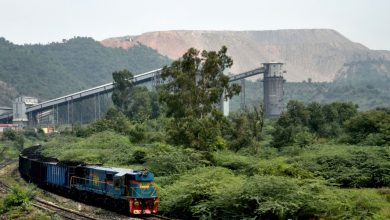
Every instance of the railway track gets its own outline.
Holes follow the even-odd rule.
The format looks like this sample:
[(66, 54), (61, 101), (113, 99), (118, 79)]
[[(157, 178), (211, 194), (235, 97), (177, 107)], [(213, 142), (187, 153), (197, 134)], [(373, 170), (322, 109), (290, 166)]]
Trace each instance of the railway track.
[[(17, 160), (8, 159), (4, 159), (4, 160), (0, 162), (0, 170), (13, 163), (17, 161)], [(8, 185), (1, 181), (0, 182), (0, 192), (5, 193), (6, 193), (11, 191), (11, 189)]]
[(76, 211), (58, 206), (55, 204), (44, 200), (36, 197), (32, 203), (32, 205), (38, 208), (45, 210), (49, 212), (55, 213), (60, 216), (66, 219), (88, 220), (101, 220), (100, 218), (96, 218)]
[(173, 220), (173, 219), (166, 217), (158, 215), (152, 214), (151, 215), (143, 218), (143, 219), (148, 220)]
[(4, 160), (0, 162), (0, 169), (2, 169), (7, 166), (17, 161), (18, 160), (12, 159), (7, 159), (9, 158), (5, 159)]

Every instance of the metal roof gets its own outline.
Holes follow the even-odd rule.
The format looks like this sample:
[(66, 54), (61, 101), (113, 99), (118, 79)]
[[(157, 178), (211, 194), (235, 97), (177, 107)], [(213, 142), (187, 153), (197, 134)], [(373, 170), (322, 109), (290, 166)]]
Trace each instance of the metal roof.
[[(27, 108), (25, 112), (29, 112), (52, 106), (58, 104), (70, 101), (100, 93), (101, 92), (111, 91), (113, 88), (113, 82), (91, 88), (81, 91), (64, 96), (50, 100), (42, 102)], [(161, 72), (162, 68), (158, 68), (160, 69), (153, 70), (145, 73), (139, 74), (134, 76), (133, 81), (136, 84), (141, 83), (145, 81), (149, 81), (153, 79), (155, 75), (155, 74), (159, 74)]]
[(122, 176), (127, 174), (132, 175), (136, 175), (140, 173), (140, 171), (136, 171), (131, 169), (121, 168), (108, 167), (94, 166), (85, 166), (88, 168), (98, 170), (109, 172), (111, 172), (115, 174), (115, 176)]

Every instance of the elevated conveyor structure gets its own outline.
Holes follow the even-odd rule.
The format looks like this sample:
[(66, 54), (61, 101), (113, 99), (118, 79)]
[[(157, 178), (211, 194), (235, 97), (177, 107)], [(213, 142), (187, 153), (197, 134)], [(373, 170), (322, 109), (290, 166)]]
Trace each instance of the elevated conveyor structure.
[[(113, 89), (113, 82), (102, 85), (39, 103), (30, 107), (26, 108), (26, 114), (28, 119), (29, 125), (42, 124), (58, 124), (89, 123), (94, 121), (101, 117), (110, 104), (110, 94)], [(283, 109), (283, 97), (284, 93), (283, 88), (284, 81), (282, 67), (283, 63), (263, 63), (263, 67), (235, 75), (231, 76), (229, 81), (233, 82), (245, 79), (257, 75), (264, 74), (264, 99), (265, 113), (266, 117), (274, 117), (280, 115)], [(162, 68), (154, 70), (134, 76), (134, 83), (137, 85), (151, 82), (154, 85), (161, 83), (160, 77)], [(9, 122), (12, 118), (11, 114), (0, 115), (0, 122)], [(228, 115), (228, 102), (221, 101), (222, 109)], [(84, 105), (80, 104), (81, 100), (88, 103)], [(82, 113), (87, 109), (88, 115)]]

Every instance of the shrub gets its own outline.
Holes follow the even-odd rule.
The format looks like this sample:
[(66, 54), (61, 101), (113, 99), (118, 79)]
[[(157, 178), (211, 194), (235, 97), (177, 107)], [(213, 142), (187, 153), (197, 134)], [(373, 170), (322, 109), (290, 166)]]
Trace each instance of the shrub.
[(16, 139), (17, 133), (15, 130), (11, 129), (5, 129), (2, 136), (4, 138), (2, 139), (14, 141)]
[(43, 152), (45, 155), (57, 158), (61, 160), (70, 160), (83, 161), (89, 163), (119, 164), (127, 165), (132, 159), (133, 148), (129, 140), (126, 136), (110, 131), (106, 131), (93, 134), (87, 138), (65, 137), (60, 137), (57, 139), (52, 140), (44, 145)]
[(92, 134), (92, 130), (90, 128), (84, 127), (79, 124), (75, 124), (73, 127), (73, 131), (76, 137), (87, 137), (91, 135)]
[(345, 129), (349, 137), (348, 143), (358, 144), (385, 145), (390, 145), (390, 114), (388, 114), (384, 111), (380, 110), (373, 110), (366, 112), (360, 113), (346, 122)]
[(327, 186), (324, 182), (316, 180), (302, 180), (286, 177), (264, 176), (254, 176), (245, 181), (241, 195), (232, 202), (238, 205), (236, 209), (241, 214), (234, 218), (249, 218), (270, 219), (319, 219), (323, 218), (348, 219), (361, 219), (372, 218), (385, 219), (385, 216), (381, 217), (379, 213), (380, 209), (386, 207), (386, 201), (373, 190), (341, 190)]
[(13, 207), (21, 206), (21, 207), (25, 208), (28, 206), (30, 199), (34, 198), (33, 197), (33, 194), (31, 189), (24, 189), (17, 187), (13, 187), (11, 193), (10, 193), (4, 198), (3, 203), (3, 209), (5, 210), (1, 210), (4, 212), (12, 208)]
[(170, 139), (169, 138), (170, 143), (177, 145), (182, 145), (187, 147), (191, 147), (197, 150), (206, 151), (211, 151), (216, 150), (216, 147), (218, 147), (219, 140), (221, 136), (221, 131), (220, 124), (217, 119), (207, 118), (203, 118), (199, 119), (192, 117), (187, 117), (183, 119), (178, 119), (171, 122), (169, 127), (168, 132)]
[(304, 147), (310, 145), (314, 143), (314, 135), (311, 133), (305, 130), (296, 134), (294, 139), (294, 143), (300, 147)]
[(338, 184), (343, 187), (375, 187), (390, 186), (390, 152), (382, 147), (373, 147), (351, 146), (340, 145), (338, 146), (323, 146), (317, 149), (309, 150), (294, 158), (290, 159), (291, 163), (295, 163), (303, 168), (323, 177), (333, 183)]
[(112, 130), (118, 133), (123, 134), (129, 134), (132, 128), (132, 124), (130, 122), (123, 113), (114, 108), (110, 108), (106, 114), (104, 118), (100, 119), (89, 126), (88, 129), (89, 129), (88, 133), (94, 133), (101, 132), (109, 130)]
[(134, 162), (141, 164), (145, 163), (146, 161), (146, 155), (147, 155), (145, 151), (137, 150), (133, 153), (133, 156)]
[(141, 124), (137, 124), (131, 128), (128, 133), (129, 133), (129, 140), (134, 143), (138, 143), (142, 142), (145, 138), (145, 127)]
[[(163, 188), (161, 196), (160, 210), (165, 214), (172, 217), (177, 217), (185, 219), (308, 219), (334, 218), (339, 219), (360, 219), (376, 217), (381, 219), (380, 210), (388, 204), (380, 195), (371, 190), (341, 190), (328, 186), (323, 181), (307, 179), (303, 180), (280, 176), (256, 175), (249, 178), (243, 178), (243, 176), (236, 176), (227, 169), (219, 167), (205, 167), (192, 170), (180, 176), (171, 184)], [(386, 218), (385, 214), (382, 218)]]
[(23, 134), (19, 133), (18, 132), (15, 138), (14, 143), (14, 144), (17, 150), (22, 151), (24, 146), (25, 140)]
[(327, 190), (326, 186), (318, 182), (307, 182), (295, 179), (285, 177), (265, 176), (253, 176), (245, 182), (242, 194), (237, 199), (238, 209), (241, 210), (241, 214), (240, 218), (245, 217), (256, 217), (262, 219), (283, 219), (301, 217), (316, 217), (325, 215), (326, 211), (331, 209), (332, 200), (332, 196), (324, 196), (324, 192)]
[(256, 168), (253, 164), (255, 163), (255, 158), (248, 156), (239, 155), (230, 151), (224, 150), (226, 151), (218, 151), (214, 153), (215, 165), (227, 168), (233, 171), (238, 174), (242, 174), (251, 175), (255, 172)]
[(291, 164), (287, 163), (287, 158), (283, 157), (279, 157), (272, 159), (259, 161), (256, 165), (256, 173), (260, 175), (286, 176), (300, 178), (314, 178), (315, 175), (311, 172), (307, 170), (302, 168), (296, 164)]
[(174, 147), (170, 145), (162, 144), (156, 144), (153, 149), (153, 153), (149, 156), (145, 164), (151, 170), (157, 175), (160, 176), (170, 175), (174, 174), (181, 173), (194, 168), (201, 165), (210, 164), (210, 162), (207, 158), (207, 155), (201, 153), (191, 148)]
[(172, 184), (166, 187), (162, 190), (160, 207), (162, 212), (173, 217), (179, 217), (183, 219), (195, 218), (200, 219), (214, 219), (218, 218), (222, 219), (229, 215), (221, 215), (224, 213), (228, 213), (232, 214), (229, 209), (233, 205), (231, 197), (235, 197), (239, 194), (243, 181), (241, 177), (235, 176), (232, 172), (225, 168), (217, 167), (205, 167), (192, 170), (181, 176)]

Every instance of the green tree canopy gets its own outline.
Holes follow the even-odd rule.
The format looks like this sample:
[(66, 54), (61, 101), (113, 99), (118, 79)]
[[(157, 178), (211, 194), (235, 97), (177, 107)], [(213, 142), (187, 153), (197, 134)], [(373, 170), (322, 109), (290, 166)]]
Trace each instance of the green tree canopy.
[(120, 111), (125, 112), (127, 111), (129, 106), (131, 102), (130, 96), (134, 86), (133, 83), (133, 74), (127, 70), (125, 68), (125, 70), (113, 72), (112, 74), (113, 78), (113, 87), (112, 100), (114, 104)]
[(113, 84), (114, 88), (113, 90), (112, 99), (115, 106), (131, 120), (141, 122), (152, 117), (157, 117), (160, 111), (155, 92), (151, 92), (144, 86), (135, 86), (133, 82), (133, 74), (127, 70), (113, 72)]
[(170, 139), (173, 144), (190, 146), (196, 149), (208, 151), (218, 148), (224, 144), (221, 130), (226, 121), (217, 107), (222, 98), (230, 98), (240, 92), (240, 86), (236, 84), (229, 85), (229, 77), (224, 74), (225, 69), (231, 67), (233, 63), (232, 59), (226, 55), (227, 49), (224, 45), (218, 52), (214, 51), (203, 51), (200, 56), (198, 50), (191, 48), (178, 60), (173, 62), (170, 66), (165, 66), (162, 71), (162, 77), (167, 83), (161, 86), (160, 95), (160, 101), (166, 104), (167, 110), (167, 116), (174, 118), (169, 128)]
[(203, 51), (199, 57), (199, 50), (191, 48), (178, 60), (173, 62), (170, 66), (165, 66), (162, 71), (162, 78), (169, 81), (163, 87), (161, 94), (160, 99), (167, 104), (168, 109), (167, 114), (176, 118), (181, 118), (189, 116), (193, 116), (197, 118), (201, 118), (209, 115), (216, 106), (221, 100), (221, 97), (225, 98), (230, 98), (240, 92), (240, 86), (236, 84), (229, 85), (229, 77), (224, 74), (224, 70), (231, 67), (233, 63), (232, 59), (226, 55), (227, 49), (224, 45), (218, 52), (214, 51)]
[(273, 146), (280, 147), (295, 143), (299, 142), (305, 145), (312, 141), (313, 137), (312, 133), (317, 137), (337, 137), (341, 133), (345, 123), (351, 118), (356, 115), (358, 106), (350, 102), (345, 103), (343, 102), (336, 102), (328, 104), (320, 104), (315, 102), (305, 105), (303, 102), (292, 100), (287, 104), (287, 110), (281, 114), (276, 123), (276, 128), (273, 134)]
[(345, 127), (346, 131), (349, 136), (348, 142), (355, 144), (359, 143), (371, 145), (390, 145), (390, 114), (385, 111), (381, 110), (370, 110), (372, 111), (363, 112), (358, 114), (354, 117), (347, 121)]

